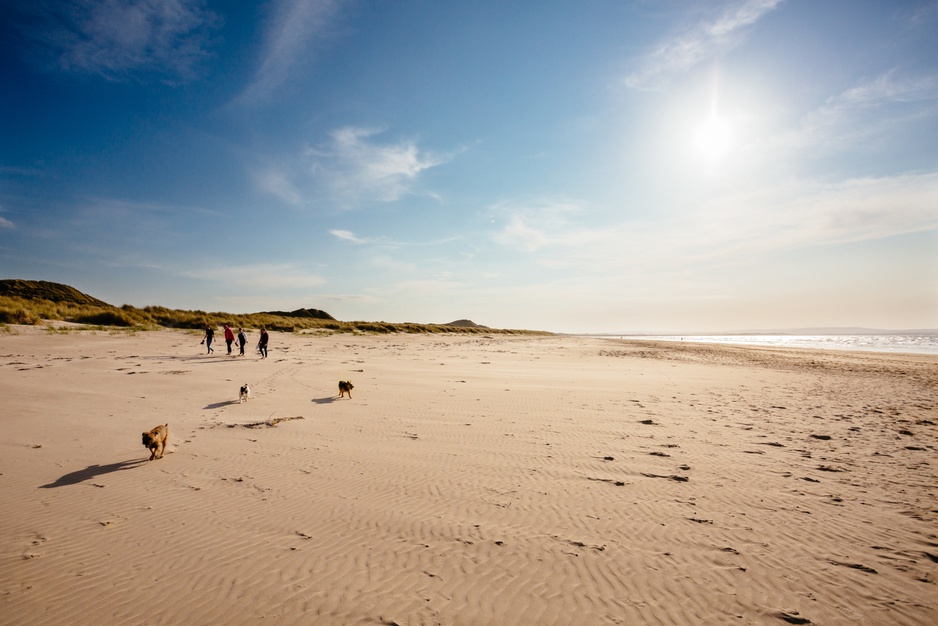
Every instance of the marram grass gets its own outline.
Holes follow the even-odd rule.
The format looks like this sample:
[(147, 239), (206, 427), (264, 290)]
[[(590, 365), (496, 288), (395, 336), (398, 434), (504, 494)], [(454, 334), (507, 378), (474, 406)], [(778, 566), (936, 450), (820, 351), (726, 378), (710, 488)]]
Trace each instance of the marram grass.
[(28, 299), (12, 296), (0, 296), (0, 325), (40, 325), (50, 321), (62, 321), (86, 325), (91, 328), (121, 328), (129, 330), (144, 330), (168, 328), (202, 330), (209, 326), (218, 327), (227, 324), (233, 328), (260, 329), (287, 332), (376, 334), (399, 333), (453, 333), (475, 335), (498, 334), (550, 334), (542, 331), (499, 329), (476, 326), (461, 326), (442, 324), (401, 323), (350, 321), (277, 315), (268, 313), (238, 314), (170, 309), (158, 306), (139, 308), (129, 305), (119, 307), (35, 299)]

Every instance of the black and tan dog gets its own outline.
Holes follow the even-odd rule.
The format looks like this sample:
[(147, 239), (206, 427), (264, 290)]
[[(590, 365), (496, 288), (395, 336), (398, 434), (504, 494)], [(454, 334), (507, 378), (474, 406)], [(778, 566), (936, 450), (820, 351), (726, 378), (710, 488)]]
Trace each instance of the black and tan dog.
[(339, 381), (338, 386), (341, 399), (347, 393), (349, 398), (352, 399), (351, 391), (354, 387), (351, 381)]
[(152, 460), (162, 458), (167, 446), (169, 433), (168, 424), (158, 426), (147, 432), (142, 433), (142, 444), (151, 451), (151, 455), (148, 460)]

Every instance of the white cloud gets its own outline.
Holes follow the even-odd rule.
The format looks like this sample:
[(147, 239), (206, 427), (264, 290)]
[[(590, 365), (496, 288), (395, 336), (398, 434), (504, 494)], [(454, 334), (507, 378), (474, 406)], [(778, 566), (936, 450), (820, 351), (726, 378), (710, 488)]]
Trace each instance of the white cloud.
[(785, 0), (746, 0), (723, 11), (721, 15), (713, 20), (696, 24), (683, 33), (663, 42), (650, 54), (644, 59), (640, 67), (625, 79), (626, 85), (636, 89), (651, 89), (672, 74), (686, 71), (714, 54), (734, 45), (740, 32), (755, 23)]
[(373, 129), (348, 126), (331, 131), (328, 142), (305, 150), (291, 164), (259, 167), (252, 175), (255, 185), (261, 190), (293, 205), (301, 205), (315, 201), (342, 208), (350, 208), (365, 202), (393, 202), (410, 194), (434, 195), (417, 187), (418, 178), (427, 170), (452, 160), (452, 155), (441, 155), (421, 150), (414, 140), (402, 140), (390, 143), (382, 143), (374, 139), (381, 131)]
[(307, 150), (306, 155), (310, 160), (309, 169), (310, 175), (328, 185), (337, 198), (352, 204), (367, 200), (391, 202), (414, 192), (417, 179), (424, 171), (447, 162), (452, 158), (447, 155), (440, 155), (420, 150), (413, 140), (403, 140), (392, 143), (380, 143), (373, 138), (381, 132), (375, 129), (355, 127), (343, 127), (332, 132), (329, 144)]
[(377, 136), (383, 132), (378, 129), (347, 126), (332, 130), (327, 141), (304, 150), (292, 159), (281, 157), (270, 159), (268, 163), (254, 166), (251, 176), (257, 188), (289, 204), (297, 206), (314, 203), (345, 209), (369, 202), (393, 202), (405, 196), (418, 194), (436, 198), (434, 193), (418, 187), (419, 178), (428, 170), (451, 161), (454, 155), (434, 153), (420, 148), (415, 140), (409, 139), (387, 142), (378, 141)]
[(54, 58), (54, 64), (64, 71), (97, 74), (112, 80), (122, 80), (142, 72), (154, 72), (171, 81), (192, 79), (198, 75), (199, 66), (208, 54), (207, 48), (211, 34), (220, 24), (219, 16), (204, 8), (203, 0), (72, 0), (68, 2), (40, 4), (32, 7), (38, 14), (38, 26), (31, 27), (30, 34), (42, 42)]
[(264, 99), (285, 82), (294, 68), (302, 62), (308, 63), (316, 45), (324, 38), (330, 35), (330, 29), (340, 12), (343, 2), (339, 0), (276, 0), (272, 5), (271, 14), (266, 29), (260, 63), (253, 80), (239, 97), (238, 101), (249, 103)]
[(332, 235), (342, 240), (357, 244), (363, 244), (367, 242), (367, 241), (356, 236), (352, 232), (345, 230), (341, 230), (335, 229), (329, 231)]

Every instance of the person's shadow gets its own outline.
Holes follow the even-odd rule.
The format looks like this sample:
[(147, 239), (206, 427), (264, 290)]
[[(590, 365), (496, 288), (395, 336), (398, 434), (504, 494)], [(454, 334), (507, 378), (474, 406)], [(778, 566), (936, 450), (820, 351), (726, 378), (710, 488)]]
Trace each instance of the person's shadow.
[(147, 462), (146, 457), (128, 461), (123, 461), (106, 465), (91, 465), (84, 469), (75, 471), (64, 475), (57, 479), (55, 482), (43, 485), (39, 488), (54, 488), (69, 485), (77, 484), (98, 476), (118, 471), (131, 469)]

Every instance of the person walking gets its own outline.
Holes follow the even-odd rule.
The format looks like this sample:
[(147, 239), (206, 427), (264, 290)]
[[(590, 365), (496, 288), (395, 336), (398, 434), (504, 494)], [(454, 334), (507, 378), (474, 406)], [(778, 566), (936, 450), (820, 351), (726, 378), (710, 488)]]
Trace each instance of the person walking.
[(246, 334), (243, 329), (244, 328), (239, 328), (239, 331), (237, 337), (239, 343), (240, 351), (239, 356), (243, 356), (245, 353), (245, 346), (247, 342), (247, 338)]
[(210, 326), (206, 326), (205, 336), (202, 343), (206, 345), (208, 355), (214, 352), (211, 346), (214, 338), (214, 329)]
[(226, 323), (224, 326), (224, 335), (227, 347), (227, 354), (230, 356), (232, 353), (232, 344), (235, 338), (234, 334), (232, 330)]
[(268, 355), (268, 343), (269, 339), (268, 334), (265, 328), (260, 329), (260, 339), (258, 345), (258, 349), (261, 354), (261, 359), (266, 359)]

